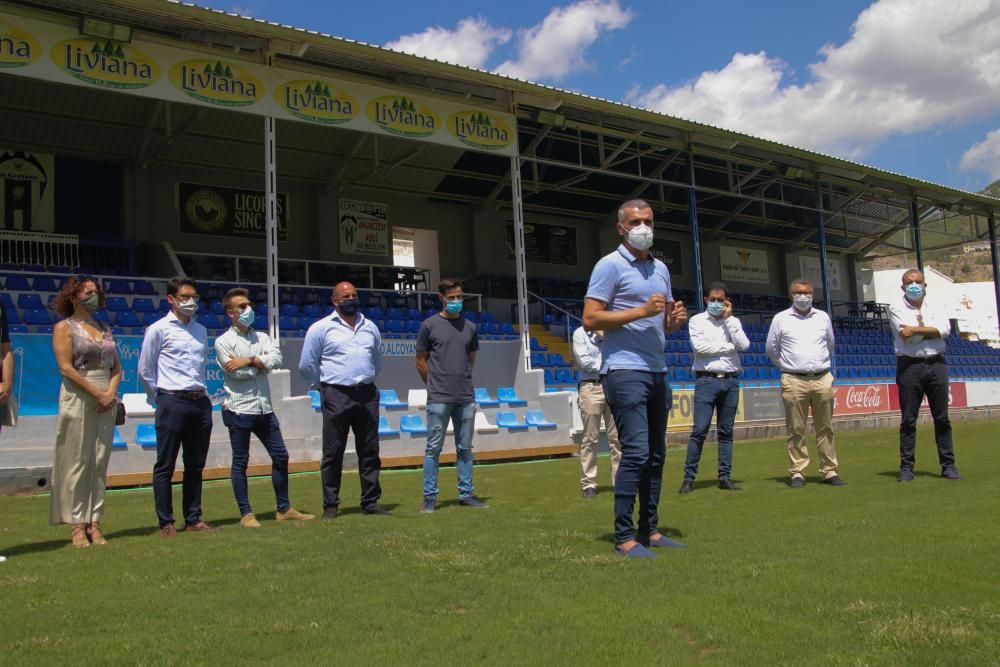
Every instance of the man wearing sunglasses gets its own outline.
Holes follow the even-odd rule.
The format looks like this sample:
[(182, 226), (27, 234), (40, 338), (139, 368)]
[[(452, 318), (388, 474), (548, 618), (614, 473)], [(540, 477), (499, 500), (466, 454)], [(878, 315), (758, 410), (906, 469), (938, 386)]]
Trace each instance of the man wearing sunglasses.
[(898, 301), (890, 306), (889, 312), (897, 364), (897, 382), (901, 412), (900, 435), (900, 472), (897, 481), (904, 483), (913, 481), (914, 475), (917, 417), (922, 400), (926, 395), (934, 423), (935, 437), (943, 479), (958, 480), (962, 478), (956, 467), (951, 425), (948, 413), (949, 382), (945, 356), (945, 338), (950, 332), (950, 323), (943, 307), (926, 301), (926, 286), (924, 274), (915, 268), (903, 273), (901, 288), (903, 293)]
[[(658, 507), (666, 448), (667, 413), (672, 394), (665, 378), (665, 334), (676, 330), (688, 320), (683, 302), (673, 300), (669, 271), (665, 264), (651, 255), (654, 222), (651, 207), (644, 200), (629, 200), (619, 207), (615, 229), (623, 241), (614, 251), (599, 260), (592, 272), (584, 304), (583, 323), (588, 329), (604, 331), (601, 373), (603, 388), (616, 425), (622, 454), (615, 480), (615, 551), (617, 555), (632, 558), (656, 558), (647, 547), (686, 547), (662, 535), (658, 529)], [(638, 528), (633, 523), (633, 512), (637, 496), (639, 500)]]
[(249, 502), (246, 471), (249, 460), (250, 435), (256, 435), (271, 457), (271, 476), (276, 499), (276, 520), (310, 520), (315, 516), (301, 512), (291, 507), (288, 490), (288, 453), (271, 402), (268, 373), (281, 367), (282, 357), (279, 345), (266, 334), (253, 328), (255, 314), (246, 288), (233, 288), (227, 292), (223, 300), (225, 313), (232, 323), (231, 328), (215, 340), (216, 361), (224, 372), (224, 387), (226, 395), (222, 409), (222, 419), (229, 432), (232, 451), (231, 478), (234, 493), (241, 516), (240, 525), (250, 528), (261, 528)]

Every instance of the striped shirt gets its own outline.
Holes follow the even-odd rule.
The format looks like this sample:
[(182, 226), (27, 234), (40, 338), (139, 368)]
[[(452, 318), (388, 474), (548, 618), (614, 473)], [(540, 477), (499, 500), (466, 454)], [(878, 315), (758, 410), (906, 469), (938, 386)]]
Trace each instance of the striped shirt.
[(224, 366), (232, 357), (257, 357), (269, 372), (281, 368), (282, 356), (279, 345), (275, 344), (268, 335), (251, 327), (244, 335), (234, 326), (215, 340), (216, 361), (224, 373), (224, 387), (226, 395), (222, 408), (238, 414), (268, 414), (273, 412), (267, 372), (263, 372), (253, 365), (246, 366), (231, 372), (225, 371)]

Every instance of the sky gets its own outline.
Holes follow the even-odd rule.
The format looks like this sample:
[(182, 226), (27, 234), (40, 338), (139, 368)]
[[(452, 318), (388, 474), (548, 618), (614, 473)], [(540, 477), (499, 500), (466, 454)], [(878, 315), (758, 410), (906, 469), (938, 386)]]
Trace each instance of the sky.
[(1000, 177), (1000, 0), (765, 0), (761, 2), (649, 0), (596, 0), (464, 2), (383, 3), (375, 13), (367, 3), (319, 2), (312, 0), (198, 0), (201, 5), (340, 36), (609, 99), (833, 155), (964, 190), (977, 191)]

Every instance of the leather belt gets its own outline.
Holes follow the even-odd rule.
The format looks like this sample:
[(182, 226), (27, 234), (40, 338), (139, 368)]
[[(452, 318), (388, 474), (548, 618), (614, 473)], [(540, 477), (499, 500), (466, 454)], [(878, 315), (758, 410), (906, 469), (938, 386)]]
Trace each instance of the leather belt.
[(813, 372), (801, 372), (783, 371), (784, 373), (801, 377), (807, 377), (816, 378), (821, 377), (829, 373), (829, 369)]
[(581, 379), (578, 384), (601, 384), (600, 380), (596, 379)]
[(909, 363), (921, 363), (931, 365), (929, 364), (944, 363), (945, 361), (945, 354), (938, 354), (927, 357), (912, 357), (903, 355), (897, 358), (901, 361), (905, 360)]
[(695, 376), (700, 378), (701, 377), (713, 377), (721, 379), (724, 378), (739, 378), (739, 372), (722, 372), (700, 371), (695, 371)]
[(329, 387), (337, 389), (343, 391), (347, 391), (356, 390), (367, 387), (372, 386), (373, 382), (360, 382), (354, 385), (344, 385), (328, 383), (324, 383), (320, 382), (322, 387)]
[(191, 401), (196, 401), (207, 396), (206, 391), (201, 389), (197, 390), (180, 390), (158, 389), (158, 392)]

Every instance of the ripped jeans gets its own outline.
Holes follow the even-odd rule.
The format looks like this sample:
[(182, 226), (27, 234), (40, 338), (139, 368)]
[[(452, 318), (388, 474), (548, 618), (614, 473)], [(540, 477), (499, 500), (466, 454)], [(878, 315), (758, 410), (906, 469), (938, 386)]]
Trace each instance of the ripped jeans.
[(470, 401), (465, 403), (429, 403), (426, 408), (428, 433), (424, 461), (424, 475), (423, 490), (424, 496), (435, 496), (439, 493), (438, 482), (439, 457), (445, 441), (448, 423), (452, 422), (454, 427), (459, 498), (465, 498), (473, 495), (473, 463), (472, 440), (474, 425), (475, 403)]

